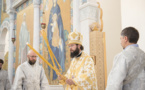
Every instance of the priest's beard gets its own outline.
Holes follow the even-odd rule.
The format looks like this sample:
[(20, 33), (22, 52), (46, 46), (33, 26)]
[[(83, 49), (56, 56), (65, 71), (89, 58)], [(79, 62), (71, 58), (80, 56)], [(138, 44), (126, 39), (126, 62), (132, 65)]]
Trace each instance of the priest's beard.
[(31, 61), (29, 58), (29, 63), (30, 65), (34, 65), (36, 62), (36, 60), (34, 61), (35, 60)]
[(70, 58), (73, 58), (79, 54), (79, 51), (78, 46), (75, 51), (71, 52), (70, 56), (72, 57)]
[(0, 69), (1, 71), (1, 67)]

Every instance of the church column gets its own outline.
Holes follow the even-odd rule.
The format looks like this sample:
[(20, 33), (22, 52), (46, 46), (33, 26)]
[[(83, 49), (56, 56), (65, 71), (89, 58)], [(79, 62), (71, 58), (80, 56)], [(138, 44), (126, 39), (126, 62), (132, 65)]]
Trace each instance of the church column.
[(39, 8), (40, 6), (40, 0), (33, 0), (34, 10), (34, 24), (33, 37), (33, 48), (37, 51), (39, 52), (39, 39), (40, 25), (40, 12), (39, 14), (40, 10)]
[(10, 11), (9, 14), (10, 25), (9, 36), (9, 49), (8, 62), (8, 74), (10, 82), (12, 85), (13, 75), (13, 66), (14, 52), (14, 45), (12, 41), (13, 34), (14, 24), (14, 15), (15, 15), (13, 11)]
[(79, 32), (80, 32), (80, 28), (78, 27), (80, 27), (80, 23), (79, 12), (79, 4), (80, 6), (79, 2), (81, 1), (77, 0), (73, 0), (73, 30), (77, 29), (75, 30)]
[(8, 75), (11, 85), (13, 80), (13, 76), (14, 72), (13, 74), (13, 68), (14, 54), (14, 45), (12, 41), (13, 33), (14, 29), (13, 31), (14, 27), (14, 19), (15, 11), (12, 7), (12, 0), (6, 0), (7, 8), (7, 10), (6, 10), (9, 15), (10, 28), (9, 29), (9, 47), (8, 60)]
[(81, 31), (80, 31), (83, 36), (83, 41), (84, 51), (88, 53), (89, 55), (90, 53), (90, 46), (89, 41), (90, 43), (89, 36), (90, 30), (89, 25), (93, 23), (94, 22), (98, 22), (98, 19), (99, 15), (97, 15), (98, 11), (98, 5), (96, 1), (97, 0), (86, 0), (85, 2), (82, 0), (81, 0), (81, 4), (79, 8), (80, 10), (80, 27)]

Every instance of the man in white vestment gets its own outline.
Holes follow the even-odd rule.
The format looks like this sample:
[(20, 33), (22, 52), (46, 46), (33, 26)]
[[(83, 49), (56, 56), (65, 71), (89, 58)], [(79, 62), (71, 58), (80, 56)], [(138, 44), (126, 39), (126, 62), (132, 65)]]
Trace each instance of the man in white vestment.
[(4, 62), (1, 58), (0, 60), (0, 90), (10, 90), (11, 86), (8, 78), (8, 74), (7, 71), (4, 70), (3, 71), (2, 66)]
[(37, 63), (36, 64), (36, 59), (37, 57), (34, 51), (30, 50), (29, 51), (27, 56), (29, 60), (18, 66), (16, 73), (14, 82), (12, 90), (48, 90), (48, 81), (45, 74), (43, 67), (41, 66)]
[(114, 58), (113, 67), (108, 77), (107, 87), (106, 90), (145, 90), (145, 54), (139, 47), (137, 43), (137, 42), (139, 38), (139, 34), (138, 32), (135, 28), (131, 27), (128, 27), (122, 30), (120, 40), (121, 40), (121, 44), (124, 50), (120, 53)]
[(69, 37), (69, 46), (71, 54), (70, 53), (71, 58), (73, 58), (71, 62), (70, 66), (65, 76), (67, 77), (67, 80), (62, 80), (64, 79), (60, 76), (58, 77), (60, 81), (60, 84), (65, 85), (65, 90), (98, 90), (97, 85), (96, 73), (95, 72), (94, 63), (92, 59), (89, 55), (84, 52), (83, 52), (82, 39), (83, 39), (82, 35), (78, 32), (75, 31), (75, 32), (70, 33), (68, 39)]

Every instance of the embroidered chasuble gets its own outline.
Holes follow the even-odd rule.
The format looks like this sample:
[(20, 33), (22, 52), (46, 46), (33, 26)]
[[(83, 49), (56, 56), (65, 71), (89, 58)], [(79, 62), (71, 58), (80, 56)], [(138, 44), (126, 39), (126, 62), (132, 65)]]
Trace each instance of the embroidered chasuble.
[(115, 56), (112, 69), (108, 77), (107, 85), (106, 90), (145, 90), (145, 55), (144, 51), (143, 51), (137, 47), (131, 46), (129, 46), (129, 47), (122, 51), (122, 52)]
[(74, 59), (72, 60), (69, 68), (65, 76), (69, 79), (72, 79), (74, 81), (75, 85), (71, 86), (67, 84), (66, 84), (64, 80), (60, 80), (60, 84), (65, 85), (65, 90), (98, 90), (97, 87), (97, 81), (94, 67), (94, 63), (91, 57), (86, 54), (87, 53), (82, 52), (82, 55), (79, 57), (72, 58)]
[(28, 62), (28, 61), (24, 62), (23, 64), (19, 65), (16, 71), (15, 79), (13, 85), (12, 89), (10, 90), (49, 90), (49, 86), (48, 81), (45, 74), (43, 67), (36, 63), (34, 65), (30, 65)]

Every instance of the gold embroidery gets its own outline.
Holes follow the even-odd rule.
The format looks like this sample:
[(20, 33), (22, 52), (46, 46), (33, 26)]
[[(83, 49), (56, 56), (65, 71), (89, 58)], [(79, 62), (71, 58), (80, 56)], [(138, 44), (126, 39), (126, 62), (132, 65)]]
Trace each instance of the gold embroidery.
[(77, 36), (77, 34), (75, 32), (70, 35), (73, 37), (74, 40)]

